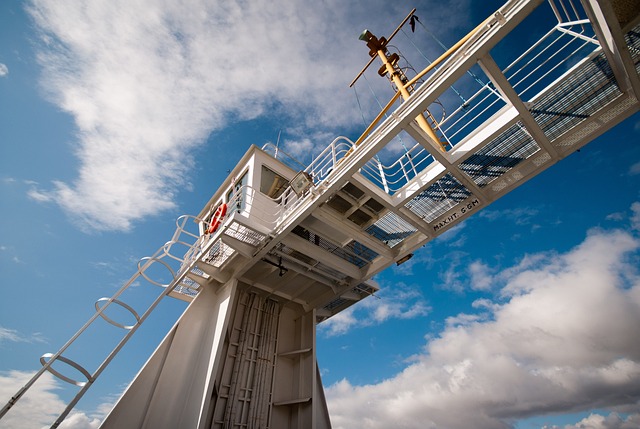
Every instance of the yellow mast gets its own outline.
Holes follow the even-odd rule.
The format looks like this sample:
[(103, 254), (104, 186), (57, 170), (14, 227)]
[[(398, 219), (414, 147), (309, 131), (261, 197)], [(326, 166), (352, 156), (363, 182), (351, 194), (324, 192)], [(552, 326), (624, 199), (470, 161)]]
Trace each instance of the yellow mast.
[[(416, 9), (414, 8), (387, 40), (385, 37), (378, 38), (368, 30), (364, 30), (359, 39), (365, 41), (370, 50), (369, 54), (372, 58), (362, 71), (350, 85), (351, 87), (370, 64), (376, 56), (381, 60), (382, 66), (378, 72), (380, 76), (387, 76), (393, 83), (398, 93), (404, 100), (408, 99), (411, 94), (412, 85), (408, 85), (408, 79), (398, 65), (399, 57), (397, 53), (390, 54), (387, 48), (387, 44), (391, 39), (414, 13)], [(438, 143), (443, 151), (446, 151), (446, 144), (441, 141), (423, 114), (421, 113), (416, 117), (416, 121), (420, 127), (434, 142)], [(397, 93), (394, 99), (397, 99)]]

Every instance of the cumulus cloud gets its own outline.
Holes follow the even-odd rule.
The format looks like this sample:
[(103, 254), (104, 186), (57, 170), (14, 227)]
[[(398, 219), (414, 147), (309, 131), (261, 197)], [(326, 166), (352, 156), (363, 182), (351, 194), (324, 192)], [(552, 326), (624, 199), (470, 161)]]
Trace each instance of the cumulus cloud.
[(575, 425), (555, 426), (544, 426), (543, 429), (634, 429), (640, 427), (640, 414), (634, 414), (624, 417), (616, 413), (612, 413), (607, 416), (605, 416), (598, 414), (592, 414), (582, 420)]
[(9, 71), (8, 67), (5, 64), (1, 63), (0, 64), (0, 77), (4, 77), (8, 75)]
[[(278, 117), (284, 123), (292, 122), (311, 133), (319, 129), (334, 130), (360, 122), (347, 84), (367, 59), (366, 51), (357, 40), (353, 24), (366, 21), (390, 32), (381, 12), (373, 15), (370, 11), (386, 9), (392, 16), (403, 16), (405, 7), (380, 2), (374, 7), (333, 0), (321, 2), (278, 0), (274, 2), (242, 2), (191, 0), (173, 2), (139, 1), (92, 1), (82, 6), (72, 1), (32, 0), (29, 10), (42, 35), (38, 58), (43, 68), (43, 86), (54, 102), (75, 119), (78, 137), (76, 152), (80, 165), (77, 179), (71, 182), (55, 181), (50, 190), (39, 190), (31, 196), (42, 201), (47, 195), (91, 229), (128, 230), (136, 220), (175, 208), (175, 196), (186, 184), (195, 159), (189, 154), (213, 132), (229, 124), (262, 116)], [(455, 5), (463, 11), (467, 0), (462, 0)], [(291, 147), (303, 149), (307, 144), (302, 145), (291, 142)], [(464, 25), (464, 14), (456, 18)]]
[(285, 148), (286, 152), (302, 162), (308, 162), (313, 153), (314, 145), (312, 141), (308, 138), (304, 138), (299, 140), (289, 140), (285, 142)]
[(640, 344), (637, 340), (637, 329), (640, 324), (640, 275), (632, 259), (638, 256), (640, 241), (628, 232), (592, 230), (579, 246), (564, 254), (552, 252), (529, 256), (515, 266), (495, 274), (496, 279), (505, 278), (501, 298), (494, 300), (484, 299), (476, 301), (473, 306), (486, 313), (461, 314), (449, 320), (439, 337), (428, 342), (422, 354), (399, 374), (378, 384), (357, 386), (344, 379), (326, 390), (334, 428), (388, 428), (511, 428), (517, 419), (553, 412), (566, 412), (626, 405), (636, 414), (640, 403)]
[(437, 274), (442, 283), (439, 287), (446, 290), (449, 290), (461, 293), (465, 290), (466, 284), (465, 280), (466, 270), (463, 265), (463, 259), (467, 256), (467, 252), (457, 251), (453, 251), (448, 253), (443, 265), (444, 267), (442, 271)]
[[(12, 409), (2, 418), (2, 428), (7, 429), (39, 429), (50, 426), (64, 409), (66, 405), (55, 392), (60, 388), (59, 383), (54, 376), (45, 372), (40, 378)], [(7, 400), (31, 379), (34, 373), (18, 371), (0, 372), (0, 398)], [(73, 411), (59, 427), (63, 429), (95, 429), (99, 427), (101, 415), (92, 417), (78, 411)]]
[(640, 202), (635, 202), (630, 206), (631, 215), (629, 216), (627, 212), (617, 212), (609, 214), (606, 218), (608, 220), (618, 222), (623, 222), (627, 220), (629, 221), (630, 228), (633, 230), (640, 231)]

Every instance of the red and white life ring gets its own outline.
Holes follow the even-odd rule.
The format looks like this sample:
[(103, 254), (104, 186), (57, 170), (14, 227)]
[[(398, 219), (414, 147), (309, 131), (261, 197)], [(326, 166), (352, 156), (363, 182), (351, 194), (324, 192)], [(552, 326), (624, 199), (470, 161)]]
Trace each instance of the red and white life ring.
[(227, 212), (227, 204), (222, 203), (216, 210), (212, 218), (208, 231), (209, 234), (213, 234), (219, 227), (223, 220)]

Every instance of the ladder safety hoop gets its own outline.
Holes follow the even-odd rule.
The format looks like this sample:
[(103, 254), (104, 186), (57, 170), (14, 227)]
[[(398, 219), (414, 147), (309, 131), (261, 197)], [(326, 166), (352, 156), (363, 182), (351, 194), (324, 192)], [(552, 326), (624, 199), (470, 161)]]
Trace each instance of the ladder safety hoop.
[[(77, 381), (66, 376), (57, 371), (50, 365), (45, 369), (60, 379), (76, 386), (81, 387), (85, 386), (91, 379), (91, 374), (87, 371), (80, 365), (72, 360), (60, 355), (53, 360), (59, 360), (71, 366), (83, 374), (87, 378), (87, 382), (81, 382)], [(51, 362), (46, 361), (55, 355), (51, 353), (47, 353), (41, 356), (40, 361), (43, 366), (44, 366)]]
[(184, 234), (193, 238), (197, 239), (199, 236), (199, 234), (190, 232), (186, 228), (187, 220), (191, 219), (197, 224), (202, 222), (202, 219), (195, 216), (189, 215), (182, 215), (176, 219), (176, 233), (180, 234)]
[[(133, 329), (136, 325), (140, 323), (140, 318), (136, 311), (130, 306), (120, 300), (104, 297), (97, 300), (95, 304), (96, 311), (104, 310), (99, 313), (102, 318), (109, 323), (117, 327), (124, 329), (129, 330)], [(116, 304), (127, 310), (135, 317), (136, 321), (135, 325), (124, 325), (119, 323), (108, 317), (105, 313), (104, 309), (106, 305), (102, 307), (100, 305), (101, 302), (108, 302)]]
[(143, 270), (141, 265), (145, 261), (158, 262), (166, 267), (169, 271), (174, 281), (176, 276), (174, 271), (169, 264), (156, 257), (144, 257), (137, 263), (138, 269), (138, 273), (142, 276), (148, 281), (153, 284), (164, 288), (168, 287), (171, 283), (163, 284), (159, 282), (152, 279), (145, 274), (145, 272), (148, 267)]
[(216, 210), (212, 218), (208, 231), (209, 234), (213, 234), (219, 227), (227, 212), (227, 203), (222, 203)]
[(163, 247), (163, 251), (166, 256), (177, 261), (181, 263), (185, 263), (185, 258), (176, 256), (171, 253), (171, 247), (176, 244), (182, 245), (187, 248), (185, 255), (189, 254), (195, 246), (195, 244), (190, 244), (184, 241), (178, 240), (171, 240), (166, 243)]

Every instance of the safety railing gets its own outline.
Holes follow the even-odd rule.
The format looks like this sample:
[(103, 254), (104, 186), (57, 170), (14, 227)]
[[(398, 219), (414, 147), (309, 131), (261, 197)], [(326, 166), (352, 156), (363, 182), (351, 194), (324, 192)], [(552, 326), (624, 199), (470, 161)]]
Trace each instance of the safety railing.
[(206, 232), (208, 227), (205, 220), (194, 218), (195, 222), (204, 223), (203, 229), (205, 233), (197, 238), (195, 243), (184, 255), (183, 269), (190, 267), (194, 262), (201, 261), (208, 264), (217, 269), (222, 269), (224, 264), (236, 253), (235, 249), (224, 242), (223, 235), (228, 236), (252, 246), (257, 247), (266, 239), (282, 218), (284, 213), (289, 206), (297, 201), (296, 195), (288, 188), (278, 199), (272, 199), (250, 186), (246, 185), (239, 188), (235, 193), (231, 200), (226, 203), (227, 207), (226, 214), (219, 219), (219, 227), (211, 233)]
[(293, 156), (288, 153), (272, 143), (267, 143), (262, 146), (262, 150), (269, 154), (274, 158), (277, 159), (295, 171), (303, 170), (307, 167), (300, 162)]
[[(303, 170), (311, 179), (314, 186), (318, 186), (324, 181), (329, 178), (338, 163), (355, 149), (354, 143), (345, 137), (337, 137)], [(302, 201), (307, 194), (299, 195), (295, 193), (291, 187), (288, 187), (278, 199), (271, 200), (279, 206), (277, 217), (276, 225), (279, 225)]]
[(506, 105), (506, 102), (498, 92), (492, 83), (483, 84), (483, 86), (463, 103), (458, 106), (440, 122), (439, 127), (443, 135), (447, 136), (447, 142), (453, 147), (463, 140), (484, 122)]
[(370, 159), (359, 172), (382, 190), (391, 195), (401, 189), (429, 165), (433, 162), (433, 157), (421, 144), (415, 143), (411, 148), (405, 149), (404, 153), (395, 161), (389, 165), (385, 165), (380, 159), (374, 158)]
[(303, 170), (309, 174), (316, 185), (325, 180), (332, 171), (337, 163), (343, 158), (352, 152), (355, 148), (354, 143), (345, 137), (337, 137)]
[[(502, 72), (522, 100), (532, 100), (574, 65), (600, 48), (594, 32), (580, 4), (572, 0), (549, 0), (549, 5), (558, 20), (547, 33), (508, 65)], [(481, 87), (469, 97), (461, 99), (461, 103), (449, 107), (454, 109), (439, 121), (432, 120), (435, 131), (450, 148), (464, 141), (484, 123), (509, 104), (486, 75), (479, 70), (472, 72), (467, 72)], [(432, 156), (422, 145), (415, 143), (397, 159), (389, 164), (376, 157), (369, 160), (359, 172), (382, 190), (391, 195), (398, 191), (433, 162)], [(356, 145), (344, 137), (338, 137), (303, 170), (310, 174), (316, 186), (327, 178), (340, 160), (355, 150)], [(286, 194), (281, 215), (285, 215), (294, 207), (298, 197), (290, 190)], [(282, 159), (295, 159), (280, 150)], [(301, 164), (294, 160), (296, 166)], [(271, 150), (279, 150), (274, 146)]]
[[(535, 43), (503, 69), (503, 73), (520, 98), (528, 101), (534, 98), (548, 87), (574, 65), (590, 55), (600, 46), (589, 21), (580, 5), (571, 0), (558, 1), (548, 0), (558, 22)], [(482, 123), (505, 106), (506, 102), (496, 90), (493, 84), (489, 82), (447, 115), (439, 124), (439, 128), (453, 146), (461, 141)]]

